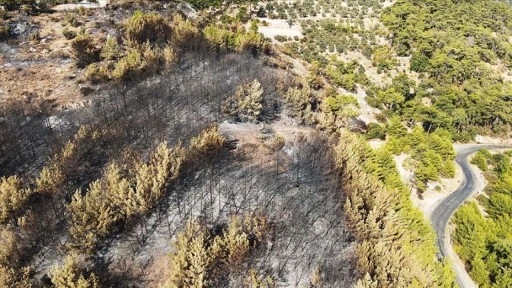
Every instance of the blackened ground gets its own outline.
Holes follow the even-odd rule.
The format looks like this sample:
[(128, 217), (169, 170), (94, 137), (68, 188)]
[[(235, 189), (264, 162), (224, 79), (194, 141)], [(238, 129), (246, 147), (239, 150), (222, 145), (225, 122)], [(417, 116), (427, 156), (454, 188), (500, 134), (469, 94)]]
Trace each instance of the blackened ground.
[[(211, 227), (225, 224), (230, 214), (245, 215), (256, 213), (268, 215), (272, 224), (272, 231), (263, 245), (249, 260), (247, 265), (256, 268), (260, 273), (272, 275), (277, 281), (278, 287), (291, 287), (308, 286), (314, 270), (320, 268), (324, 282), (321, 287), (348, 287), (353, 285), (354, 268), (353, 247), (342, 221), (341, 192), (331, 151), (325, 138), (308, 128), (286, 125), (280, 121), (267, 125), (258, 125), (247, 123), (232, 124), (224, 123), (219, 126), (227, 138), (238, 140), (237, 149), (208, 164), (204, 168), (192, 174), (173, 190), (165, 205), (146, 220), (144, 225), (116, 239), (101, 255), (117, 279), (124, 279), (117, 285), (141, 287), (157, 287), (165, 276), (168, 265), (168, 254), (171, 250), (171, 244), (177, 233), (189, 219), (199, 219)], [(285, 145), (276, 151), (266, 145), (277, 135), (285, 139)], [(224, 287), (241, 287), (243, 277), (231, 277), (228, 284), (224, 283)]]

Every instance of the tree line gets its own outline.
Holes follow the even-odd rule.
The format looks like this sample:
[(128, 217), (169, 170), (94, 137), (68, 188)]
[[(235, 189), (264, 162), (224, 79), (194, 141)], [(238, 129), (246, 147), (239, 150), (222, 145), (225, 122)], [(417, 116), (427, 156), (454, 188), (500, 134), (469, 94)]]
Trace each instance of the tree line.
[(419, 210), (415, 208), (409, 198), (410, 191), (403, 183), (395, 167), (394, 159), (384, 150), (376, 151), (370, 148), (361, 137), (342, 132), (339, 142), (336, 148), (336, 162), (342, 173), (343, 192), (346, 196), (344, 208), (344, 214), (347, 222), (358, 243), (356, 248), (358, 273), (359, 277), (356, 287), (453, 287), (455, 278), (447, 263), (436, 259), (437, 248), (435, 244), (435, 235), (432, 227), (428, 224)]

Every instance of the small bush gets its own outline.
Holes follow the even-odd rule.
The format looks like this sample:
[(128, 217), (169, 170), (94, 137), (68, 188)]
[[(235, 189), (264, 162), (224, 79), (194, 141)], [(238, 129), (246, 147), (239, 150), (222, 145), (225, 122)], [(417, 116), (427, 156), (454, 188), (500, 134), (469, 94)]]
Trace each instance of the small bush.
[(30, 34), (29, 35), (29, 41), (33, 44), (38, 44), (40, 41), (40, 35), (37, 31), (35, 32), (34, 32)]
[(173, 19), (172, 24), (172, 30), (173, 42), (181, 46), (190, 45), (197, 41), (197, 37), (199, 36), (199, 30), (194, 26), (190, 20), (186, 19), (182, 16), (180, 14), (176, 14)]
[(358, 107), (358, 103), (356, 98), (350, 95), (332, 95), (334, 96), (329, 96), (324, 100), (325, 106), (327, 109), (327, 111), (336, 113), (336, 112), (340, 111), (350, 105), (352, 105), (356, 107)]
[(277, 41), (281, 42), (285, 42), (289, 39), (285, 36), (281, 35), (275, 35), (274, 38)]
[(188, 1), (193, 7), (200, 10), (209, 7), (213, 7), (220, 6), (222, 3), (222, 1), (218, 0), (190, 0), (192, 1)]
[(83, 68), (92, 63), (100, 61), (100, 50), (94, 46), (92, 39), (88, 36), (84, 35), (80, 35), (71, 42), (71, 46), (72, 54), (76, 60), (76, 64), (78, 68)]
[(110, 78), (110, 73), (107, 65), (96, 63), (94, 63), (86, 67), (85, 74), (86, 79), (94, 83), (107, 82)]
[(486, 152), (489, 152), (485, 150), (479, 150), (472, 159), (470, 163), (476, 165), (480, 170), (485, 172), (486, 171), (488, 170), (488, 166), (486, 156)]
[(160, 15), (156, 13), (145, 13), (141, 11), (135, 11), (131, 17), (124, 23), (126, 41), (128, 42), (129, 46), (134, 47), (138, 45), (142, 45), (148, 42), (154, 45), (165, 45), (171, 38), (171, 28), (167, 21)]
[(258, 12), (257, 10), (256, 16), (260, 18), (264, 18), (267, 17), (267, 13), (265, 9), (266, 8), (260, 7), (259, 6)]
[(0, 22), (0, 40), (4, 40), (10, 37), (9, 25), (5, 22)]
[(392, 54), (392, 49), (386, 46), (379, 46), (373, 51), (372, 64), (379, 69), (377, 70), (382, 72), (390, 70), (396, 67), (397, 65), (397, 61)]
[(6, 20), (7, 18), (8, 20), (8, 13), (2, 9), (0, 9), (0, 19)]
[(268, 43), (262, 35), (253, 31), (249, 32), (245, 32), (245, 29), (242, 27), (236, 27), (234, 31), (228, 29), (222, 28), (216, 26), (210, 25), (205, 27), (203, 31), (206, 39), (211, 43), (217, 45), (221, 47), (239, 51), (250, 51), (254, 53), (260, 50), (265, 53), (269, 52)]
[(132, 48), (127, 53), (127, 54), (123, 57), (116, 63), (114, 71), (112, 73), (112, 78), (118, 80), (125, 80), (129, 78), (133, 78), (137, 77), (140, 73), (144, 65), (143, 57), (139, 50)]
[(75, 31), (71, 30), (70, 31), (67, 27), (62, 30), (62, 35), (68, 40), (74, 39), (77, 35), (77, 33)]
[(367, 139), (377, 139), (384, 140), (386, 136), (385, 129), (380, 125), (376, 123), (370, 123), (369, 122), (367, 131), (366, 136)]
[(56, 288), (73, 287), (84, 287), (91, 288), (99, 286), (99, 281), (95, 274), (87, 271), (86, 267), (92, 264), (86, 264), (86, 260), (84, 260), (79, 254), (73, 253), (68, 255), (64, 262), (62, 266), (54, 267), (50, 273), (52, 282)]
[(235, 34), (231, 30), (219, 28), (219, 27), (213, 25), (209, 25), (203, 29), (203, 33), (204, 33), (206, 39), (211, 43), (217, 45), (221, 47), (229, 48), (234, 46), (234, 42), (233, 39)]
[(411, 63), (410, 66), (411, 71), (419, 72), (423, 72), (425, 71), (429, 64), (429, 58), (425, 56), (422, 54), (414, 53), (411, 58), (410, 63)]
[(348, 73), (350, 74), (343, 75), (340, 80), (336, 83), (339, 85), (343, 88), (349, 91), (355, 92), (357, 87), (356, 84), (356, 76), (352, 73)]
[(249, 51), (255, 53), (259, 50), (263, 50), (264, 53), (269, 50), (267, 42), (261, 34), (253, 32), (247, 33), (241, 32), (243, 33), (237, 33), (235, 40), (236, 50), (241, 51), (239, 52), (245, 51)]
[(112, 60), (119, 58), (121, 54), (121, 50), (118, 43), (116, 39), (112, 37), (108, 37), (101, 51), (100, 55), (103, 59)]
[(313, 112), (315, 110), (312, 104), (316, 107), (317, 101), (309, 86), (303, 84), (301, 89), (293, 87), (287, 90), (284, 96), (285, 100), (287, 101), (287, 105), (290, 110), (291, 116), (299, 118), (303, 124), (311, 124), (315, 121)]
[(126, 55), (117, 62), (111, 76), (116, 80), (131, 80), (139, 78), (149, 74), (153, 74), (158, 70), (159, 66), (160, 56), (158, 52), (152, 49), (149, 44), (145, 44), (141, 49), (131, 48)]
[(163, 49), (162, 56), (165, 62), (165, 64), (167, 68), (171, 68), (173, 65), (177, 63), (178, 57), (176, 53), (173, 48), (168, 45)]
[(255, 121), (260, 120), (263, 106), (263, 90), (259, 81), (255, 79), (252, 83), (244, 84), (240, 85), (236, 93), (233, 97), (228, 98), (225, 104), (224, 108), (224, 112), (238, 121)]
[(247, 7), (243, 6), (241, 7), (240, 7), (238, 12), (235, 18), (239, 21), (243, 23), (246, 23), (250, 18), (249, 14), (247, 10)]
[(77, 20), (75, 15), (71, 13), (67, 13), (65, 17), (65, 23), (69, 24), (70, 26), (75, 27), (75, 28), (80, 26), (82, 24)]

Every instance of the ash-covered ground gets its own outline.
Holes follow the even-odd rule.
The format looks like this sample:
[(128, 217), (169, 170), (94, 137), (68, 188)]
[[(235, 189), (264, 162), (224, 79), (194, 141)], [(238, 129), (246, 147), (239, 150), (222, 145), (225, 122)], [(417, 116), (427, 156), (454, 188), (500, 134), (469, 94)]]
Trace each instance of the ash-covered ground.
[[(137, 229), (122, 235), (111, 243), (101, 254), (112, 270), (119, 274), (119, 279), (129, 279), (121, 285), (134, 285), (138, 287), (157, 287), (168, 266), (168, 254), (172, 249), (171, 244), (177, 232), (191, 219), (198, 219), (212, 227), (225, 224), (230, 215), (246, 215), (254, 213), (261, 213), (268, 216), (272, 224), (272, 231), (264, 248), (250, 259), (251, 265), (276, 277), (278, 287), (298, 287), (310, 284), (310, 279), (316, 269), (322, 271), (323, 287), (350, 287), (353, 283), (353, 272), (354, 262), (350, 237), (345, 231), (343, 223), (340, 186), (327, 140), (320, 134), (309, 128), (296, 126), (283, 120), (267, 125), (259, 125), (247, 123), (221, 123), (220, 130), (227, 138), (236, 141), (236, 148), (184, 179), (179, 187), (175, 188), (160, 211), (156, 211), (144, 225), (149, 228), (143, 232)], [(276, 144), (276, 138), (284, 140), (282, 144)]]

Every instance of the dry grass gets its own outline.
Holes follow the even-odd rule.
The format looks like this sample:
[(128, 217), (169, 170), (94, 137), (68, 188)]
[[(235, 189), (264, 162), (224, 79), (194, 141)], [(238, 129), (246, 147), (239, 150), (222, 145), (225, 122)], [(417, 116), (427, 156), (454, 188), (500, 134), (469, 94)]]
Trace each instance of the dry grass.
[[(81, 28), (77, 27), (72, 27), (64, 20), (69, 12), (55, 12), (57, 13), (31, 16), (30, 20), (39, 35), (39, 41), (25, 41), (21, 38), (10, 42), (4, 42), (0, 50), (6, 50), (7, 53), (0, 53), (0, 86), (0, 101), (24, 101), (31, 103), (52, 102), (53, 108), (61, 108), (84, 101), (79, 89), (82, 71), (76, 68), (70, 57), (69, 41), (61, 34), (64, 27), (79, 33)], [(97, 29), (93, 29), (94, 21), (89, 21), (92, 17), (75, 13), (75, 18), (85, 27), (85, 32), (99, 43), (103, 43), (106, 36), (104, 31)]]

